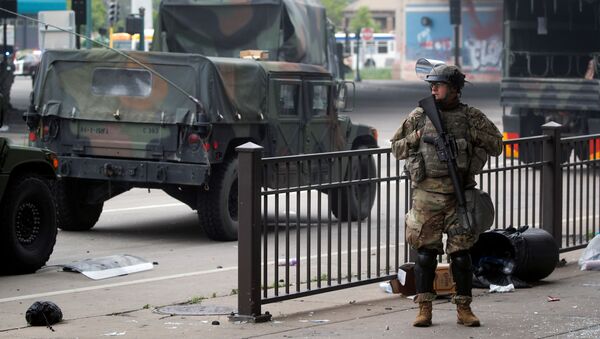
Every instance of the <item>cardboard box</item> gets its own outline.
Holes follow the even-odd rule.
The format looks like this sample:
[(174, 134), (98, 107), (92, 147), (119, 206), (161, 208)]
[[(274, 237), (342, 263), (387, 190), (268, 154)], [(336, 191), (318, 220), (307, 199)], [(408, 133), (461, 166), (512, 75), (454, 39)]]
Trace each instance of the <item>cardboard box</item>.
[(399, 271), (402, 270), (399, 275), (404, 278), (404, 284), (397, 278), (390, 281), (392, 288), (393, 293), (400, 293), (407, 296), (416, 294), (415, 282), (414, 269), (414, 263), (406, 263), (399, 267)]
[[(393, 293), (397, 294), (399, 293), (408, 296), (416, 294), (414, 267), (414, 263), (406, 263), (398, 269), (404, 271), (404, 274), (399, 274), (404, 276), (404, 284), (397, 278), (390, 281)], [(447, 295), (455, 293), (455, 286), (450, 269), (449, 264), (443, 264), (439, 263), (437, 267), (436, 272), (436, 276), (434, 280), (434, 290), (439, 295)]]
[(434, 288), (435, 292), (439, 295), (446, 295), (455, 293), (455, 286), (450, 269), (449, 264), (438, 264), (436, 271), (436, 276), (434, 282)]

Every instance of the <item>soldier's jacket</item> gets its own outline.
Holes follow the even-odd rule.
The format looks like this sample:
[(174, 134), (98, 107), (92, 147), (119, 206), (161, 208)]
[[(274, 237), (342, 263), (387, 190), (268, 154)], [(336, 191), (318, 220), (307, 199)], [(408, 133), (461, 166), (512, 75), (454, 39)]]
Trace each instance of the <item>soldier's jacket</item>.
[[(434, 146), (423, 141), (423, 136), (437, 137), (437, 132), (421, 107), (417, 107), (408, 116), (391, 140), (392, 152), (397, 159), (406, 159), (406, 167), (410, 174), (413, 186), (427, 191), (441, 193), (453, 193), (454, 189), (447, 171), (447, 164), (439, 161)], [(502, 149), (502, 135), (495, 125), (478, 109), (461, 103), (454, 110), (440, 111), (442, 119), (448, 133), (456, 138), (458, 148), (457, 165), (465, 187), (475, 187), (474, 176), (481, 171), (487, 160), (488, 155), (493, 156), (501, 155)], [(419, 129), (422, 134), (420, 139), (416, 133)]]

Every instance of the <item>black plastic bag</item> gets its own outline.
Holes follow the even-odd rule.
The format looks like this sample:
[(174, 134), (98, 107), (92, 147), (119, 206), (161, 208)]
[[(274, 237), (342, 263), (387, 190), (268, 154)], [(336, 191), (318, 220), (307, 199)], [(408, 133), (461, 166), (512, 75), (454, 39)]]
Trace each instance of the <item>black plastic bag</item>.
[(37, 301), (30, 306), (26, 312), (26, 315), (25, 315), (27, 323), (33, 326), (49, 326), (57, 323), (61, 321), (63, 316), (61, 309), (54, 303), (49, 301)]

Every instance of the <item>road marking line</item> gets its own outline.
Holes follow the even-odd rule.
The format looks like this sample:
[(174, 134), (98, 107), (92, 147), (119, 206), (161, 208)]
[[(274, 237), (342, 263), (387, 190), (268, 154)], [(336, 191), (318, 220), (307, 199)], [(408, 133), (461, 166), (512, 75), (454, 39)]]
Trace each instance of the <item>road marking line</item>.
[(102, 211), (102, 213), (110, 213), (127, 211), (131, 211), (148, 209), (152, 209), (166, 207), (168, 207), (187, 206), (186, 204), (182, 203), (169, 203), (171, 204), (153, 205), (141, 206), (135, 207), (125, 208), (107, 209)]
[[(12, 297), (0, 299), (0, 303), (10, 302), (29, 299), (46, 297), (66, 294), (84, 292), (117, 287), (168, 280), (209, 274), (237, 270), (239, 266), (232, 266), (218, 269), (214, 269), (208, 270), (177, 274), (159, 277), (149, 278), (117, 283), (78, 288), (48, 292)], [(351, 254), (358, 253), (358, 248), (350, 251)], [(350, 253), (347, 250), (340, 253), (342, 255), (346, 255)], [(317, 255), (312, 255), (310, 260), (316, 260)], [(270, 261), (266, 264), (273, 265), (277, 263), (274, 261)], [(367, 247), (361, 249), (361, 252), (367, 252)], [(332, 257), (339, 255), (336, 253), (332, 253)], [(300, 260), (306, 260), (306, 256), (300, 258)], [(374, 250), (378, 247), (373, 246), (370, 250)], [(385, 246), (381, 246), (381, 250), (385, 250)], [(394, 245), (390, 245), (390, 249), (394, 248)]]
[(90, 291), (109, 288), (145, 283), (188, 277), (215, 273), (220, 272), (237, 270), (238, 266), (234, 266), (230, 267), (225, 267), (220, 269), (216, 269), (177, 274), (159, 277), (136, 280), (118, 283), (100, 285), (88, 287), (78, 288), (49, 292), (34, 294), (20, 296), (0, 299), (0, 303), (9, 302), (27, 299), (45, 297), (66, 294)]

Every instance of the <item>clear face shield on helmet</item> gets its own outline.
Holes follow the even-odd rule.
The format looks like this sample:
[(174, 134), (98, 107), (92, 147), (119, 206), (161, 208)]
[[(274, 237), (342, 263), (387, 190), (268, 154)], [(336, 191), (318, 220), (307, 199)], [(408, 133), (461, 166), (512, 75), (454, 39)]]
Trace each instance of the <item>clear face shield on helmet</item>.
[(436, 68), (439, 66), (445, 65), (445, 62), (438, 60), (421, 58), (416, 61), (415, 70), (417, 77), (421, 80), (427, 81), (428, 76), (435, 75), (434, 70)]

